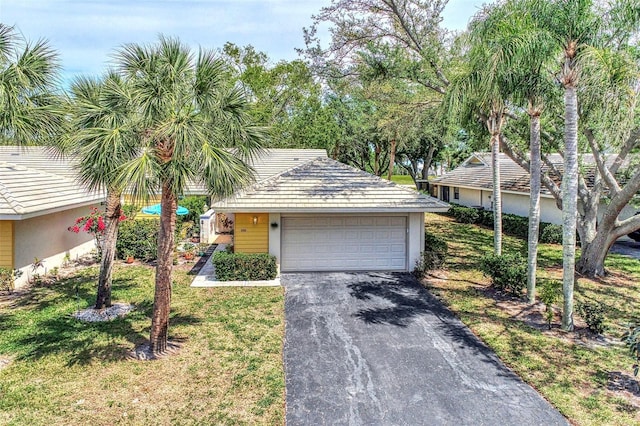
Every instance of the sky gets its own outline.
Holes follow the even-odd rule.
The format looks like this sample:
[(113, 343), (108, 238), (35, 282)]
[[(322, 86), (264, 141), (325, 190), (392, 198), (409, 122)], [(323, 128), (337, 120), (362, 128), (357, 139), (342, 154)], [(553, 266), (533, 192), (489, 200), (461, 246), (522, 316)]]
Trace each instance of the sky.
[[(98, 75), (105, 70), (115, 49), (126, 43), (154, 43), (160, 33), (170, 36), (176, 36), (191, 46), (219, 49), (228, 41), (240, 46), (253, 45), (257, 50), (266, 52), (272, 61), (297, 59), (295, 48), (303, 46), (302, 28), (312, 25), (312, 15), (318, 12), (322, 6), (330, 4), (330, 0), (48, 0), (0, 0), (0, 23), (15, 26), (27, 40), (34, 41), (44, 37), (59, 52), (63, 70), (63, 81), (68, 82), (76, 75)], [(485, 1), (481, 0), (450, 0), (443, 17), (444, 26), (452, 30), (463, 30), (470, 18)]]

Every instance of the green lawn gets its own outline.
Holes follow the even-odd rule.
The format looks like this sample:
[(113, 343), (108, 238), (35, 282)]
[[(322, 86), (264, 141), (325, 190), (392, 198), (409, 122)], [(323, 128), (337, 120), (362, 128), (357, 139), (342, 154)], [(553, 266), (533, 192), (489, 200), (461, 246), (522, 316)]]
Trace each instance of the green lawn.
[[(626, 348), (619, 344), (626, 323), (639, 320), (638, 309), (640, 301), (640, 262), (616, 255), (609, 256), (607, 265), (612, 274), (601, 282), (580, 278), (576, 286), (576, 298), (582, 300), (599, 300), (607, 306), (609, 331), (605, 334), (614, 344), (595, 346), (592, 339), (582, 339), (579, 335), (562, 333), (556, 328), (553, 332), (541, 331), (513, 318), (514, 314), (528, 306), (523, 302), (510, 303), (511, 311), (504, 308), (505, 302), (496, 299), (488, 289), (488, 279), (478, 271), (476, 264), (481, 256), (492, 251), (492, 231), (473, 225), (459, 224), (444, 216), (428, 215), (426, 222), (428, 231), (447, 239), (450, 255), (446, 269), (434, 274), (445, 279), (439, 280), (428, 276), (425, 282), (483, 341), (493, 348), (503, 361), (554, 405), (576, 425), (619, 425), (640, 424), (640, 398), (628, 392), (613, 391), (617, 383), (614, 377), (633, 378), (632, 366), (633, 360), (628, 356)], [(539, 276), (561, 278), (561, 246), (542, 244), (540, 248), (540, 265)], [(526, 242), (515, 238), (504, 237), (504, 251), (523, 250)]]
[(393, 182), (404, 185), (415, 185), (413, 179), (408, 175), (392, 175), (391, 180)]
[(133, 303), (137, 309), (126, 317), (107, 323), (82, 323), (69, 316), (78, 309), (87, 307), (93, 300), (97, 269), (92, 267), (47, 288), (35, 288), (15, 306), (0, 306), (0, 358), (11, 359), (10, 365), (0, 371), (0, 424), (40, 425), (63, 424), (282, 424), (284, 420), (284, 377), (282, 361), (283, 324), (283, 290), (279, 288), (226, 288), (194, 289), (189, 287), (191, 277), (184, 271), (175, 271), (170, 336), (183, 346), (178, 354), (155, 361), (136, 361), (126, 358), (129, 351), (148, 337), (153, 299), (153, 269), (142, 266), (120, 266), (115, 269), (114, 301)]

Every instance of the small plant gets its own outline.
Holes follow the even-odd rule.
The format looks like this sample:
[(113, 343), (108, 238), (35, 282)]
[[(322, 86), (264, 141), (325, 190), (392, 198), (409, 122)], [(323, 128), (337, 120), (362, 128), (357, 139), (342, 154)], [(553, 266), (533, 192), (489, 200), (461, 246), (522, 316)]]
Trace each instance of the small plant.
[(198, 255), (201, 256), (205, 255), (206, 252), (209, 246), (207, 243), (202, 243), (198, 244)]
[(630, 354), (635, 360), (635, 362), (633, 365), (634, 376), (637, 376), (640, 369), (640, 326), (631, 325), (628, 330), (623, 336), (623, 340), (628, 348), (629, 348)]
[(595, 333), (600, 334), (606, 330), (605, 320), (606, 322), (606, 311), (605, 306), (600, 303), (594, 302), (578, 302), (576, 308), (577, 312), (582, 316), (586, 323), (589, 330)]
[(448, 247), (445, 240), (435, 235), (425, 231), (425, 241), (424, 250), (416, 263), (414, 270), (414, 274), (419, 277), (422, 277), (428, 271), (442, 267), (445, 263), (448, 252)]
[(517, 253), (499, 255), (491, 254), (483, 257), (480, 262), (480, 270), (492, 279), (492, 285), (498, 290), (503, 291), (516, 296), (520, 296), (526, 285), (526, 279), (527, 267), (525, 259)]
[(562, 285), (561, 281), (548, 279), (549, 280), (541, 280), (541, 284), (539, 287), (538, 296), (540, 300), (546, 307), (545, 314), (545, 318), (547, 321), (548, 328), (551, 329), (551, 325), (554, 317), (553, 306), (559, 300), (562, 293)]
[(13, 292), (15, 279), (14, 277), (14, 273), (11, 269), (5, 268), (0, 268), (0, 290), (9, 293)]

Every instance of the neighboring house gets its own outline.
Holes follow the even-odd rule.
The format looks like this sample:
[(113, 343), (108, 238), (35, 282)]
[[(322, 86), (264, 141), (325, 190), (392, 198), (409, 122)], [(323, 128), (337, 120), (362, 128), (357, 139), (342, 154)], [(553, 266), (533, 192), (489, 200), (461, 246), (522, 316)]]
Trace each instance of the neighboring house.
[(408, 271), (413, 269), (424, 246), (424, 212), (446, 212), (448, 204), (328, 158), (324, 155), (259, 182), (237, 193), (234, 197), (212, 202), (212, 207), (215, 211), (234, 215), (234, 246), (236, 252), (253, 253), (270, 253), (277, 257), (281, 272), (321, 271)]
[[(445, 175), (430, 182), (430, 190), (432, 195), (443, 201), (474, 207), (482, 207), (488, 210), (493, 210), (492, 192), (493, 188), (492, 180), (491, 153), (474, 153), (458, 167)], [(529, 213), (530, 174), (502, 152), (499, 157), (502, 200), (502, 212), (528, 217)], [(555, 199), (542, 184), (541, 191), (541, 221), (557, 224), (562, 224), (562, 211), (557, 207)], [(563, 158), (558, 154), (548, 155), (549, 160), (561, 170), (563, 166)], [(627, 206), (620, 215), (624, 218), (633, 215), (635, 211), (631, 206)], [(585, 155), (581, 160), (586, 164), (593, 161), (592, 157)]]
[[(91, 235), (83, 232), (76, 234), (68, 231), (68, 227), (74, 223), (76, 218), (87, 214), (90, 206), (98, 206), (105, 196), (100, 193), (89, 193), (78, 185), (74, 180), (73, 170), (67, 161), (51, 158), (42, 147), (24, 148), (0, 146), (0, 267), (21, 270), (24, 274), (15, 282), (18, 286), (24, 283), (33, 272), (31, 266), (36, 258), (44, 261), (44, 268), (48, 270), (61, 264), (66, 257), (73, 259), (94, 249), (95, 245)], [(41, 268), (36, 272), (42, 274), (46, 271)]]

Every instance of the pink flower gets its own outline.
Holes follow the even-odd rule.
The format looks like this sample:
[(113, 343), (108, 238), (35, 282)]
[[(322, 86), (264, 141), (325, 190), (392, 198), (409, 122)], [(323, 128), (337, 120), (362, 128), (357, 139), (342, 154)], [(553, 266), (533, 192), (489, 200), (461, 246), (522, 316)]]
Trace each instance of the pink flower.
[(98, 231), (103, 231), (105, 228), (105, 224), (102, 216), (99, 216), (97, 221), (98, 225)]

